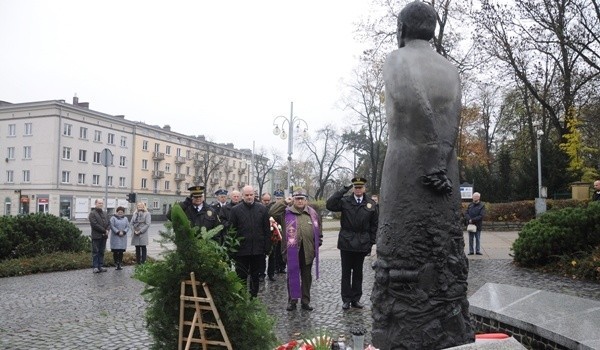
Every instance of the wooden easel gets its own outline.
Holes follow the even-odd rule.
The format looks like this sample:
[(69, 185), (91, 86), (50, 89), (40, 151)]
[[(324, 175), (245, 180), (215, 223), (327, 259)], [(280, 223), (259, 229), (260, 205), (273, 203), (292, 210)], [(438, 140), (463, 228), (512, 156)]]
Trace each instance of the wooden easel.
[[(181, 281), (180, 307), (179, 336), (178, 349), (182, 350), (183, 343), (185, 343), (185, 350), (189, 350), (192, 343), (197, 343), (202, 344), (202, 349), (207, 350), (209, 345), (214, 345), (226, 348), (232, 350), (232, 347), (225, 330), (207, 285), (196, 281), (194, 272), (190, 272), (190, 280)], [(206, 329), (218, 329), (223, 340), (208, 340), (206, 334)], [(195, 311), (192, 321), (184, 320), (185, 308), (193, 308)], [(199, 297), (197, 291), (197, 286), (201, 284), (205, 293), (206, 297)], [(186, 295), (186, 286), (191, 284), (192, 296)], [(187, 336), (184, 340), (184, 327), (189, 326), (189, 331)], [(195, 339), (194, 335), (197, 327), (200, 337)], [(206, 316), (210, 317), (211, 321), (206, 321)]]

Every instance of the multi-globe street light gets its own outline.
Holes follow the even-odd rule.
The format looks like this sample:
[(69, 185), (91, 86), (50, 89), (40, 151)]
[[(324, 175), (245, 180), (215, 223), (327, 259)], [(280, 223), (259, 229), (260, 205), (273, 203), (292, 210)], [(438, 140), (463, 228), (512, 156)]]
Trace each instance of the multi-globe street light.
[[(293, 143), (294, 139), (294, 124), (297, 133), (301, 131), (300, 125), (304, 123), (304, 128), (302, 131), (302, 135), (305, 139), (308, 134), (308, 125), (306, 121), (298, 117), (293, 115), (293, 102), (291, 101), (290, 114), (289, 118), (282, 116), (276, 116), (273, 122), (274, 127), (273, 131), (274, 135), (278, 135), (282, 140), (288, 138), (288, 155), (287, 184), (286, 195), (290, 195), (293, 191), (293, 187), (291, 182), (292, 168)], [(287, 122), (288, 133), (286, 134), (285, 128)]]

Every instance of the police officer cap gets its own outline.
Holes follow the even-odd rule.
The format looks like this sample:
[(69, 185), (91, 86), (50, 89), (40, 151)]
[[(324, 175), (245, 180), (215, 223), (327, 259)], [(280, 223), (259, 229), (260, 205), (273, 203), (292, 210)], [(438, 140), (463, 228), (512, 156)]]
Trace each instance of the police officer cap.
[(229, 194), (228, 193), (228, 191), (224, 189), (218, 189), (215, 193), (216, 196), (225, 195)]
[(354, 186), (364, 186), (367, 182), (366, 178), (360, 177), (356, 177), (351, 180), (351, 181)]
[(205, 187), (203, 186), (197, 185), (188, 188), (188, 191), (190, 191), (190, 195), (193, 196), (200, 196), (204, 194)]
[(277, 197), (284, 197), (285, 193), (284, 195), (284, 191), (277, 189), (279, 190), (275, 190), (274, 192), (274, 196)]

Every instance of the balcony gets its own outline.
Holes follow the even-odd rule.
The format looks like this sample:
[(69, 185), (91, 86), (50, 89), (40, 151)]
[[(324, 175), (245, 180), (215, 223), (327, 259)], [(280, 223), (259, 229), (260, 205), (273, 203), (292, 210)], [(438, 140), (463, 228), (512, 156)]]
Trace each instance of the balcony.
[(238, 182), (238, 188), (241, 188), (245, 186), (247, 184), (244, 182)]
[(194, 159), (193, 165), (195, 166), (193, 167), (203, 167), (205, 163), (205, 161), (204, 160)]
[(233, 185), (233, 181), (231, 180), (226, 180), (225, 182), (225, 186), (231, 186)]
[(194, 176), (193, 178), (193, 182), (197, 184), (203, 182), (202, 179), (202, 177), (200, 176)]
[(152, 159), (155, 160), (164, 160), (165, 158), (165, 153), (161, 152), (153, 152)]
[(233, 170), (231, 166), (227, 165), (225, 165), (224, 168), (224, 172), (229, 173)]
[(184, 181), (186, 177), (186, 175), (184, 174), (175, 174), (174, 176), (174, 180), (178, 182), (180, 181)]
[(213, 179), (209, 182), (213, 185), (218, 185), (219, 183), (219, 179)]
[(182, 164), (186, 163), (186, 159), (185, 157), (177, 156), (175, 158), (175, 163), (178, 164)]
[(245, 174), (246, 170), (245, 168), (240, 168), (242, 169), (238, 169), (238, 174), (241, 175)]
[(155, 179), (159, 179), (164, 178), (164, 171), (162, 171), (154, 170), (152, 173), (152, 178)]

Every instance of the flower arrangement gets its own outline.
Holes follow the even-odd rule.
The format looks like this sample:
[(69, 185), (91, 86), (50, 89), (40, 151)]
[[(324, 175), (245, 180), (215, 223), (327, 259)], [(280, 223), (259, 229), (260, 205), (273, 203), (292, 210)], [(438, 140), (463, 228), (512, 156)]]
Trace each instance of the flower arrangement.
[(271, 238), (272, 243), (276, 243), (282, 240), (281, 229), (282, 231), (281, 225), (278, 224), (276, 220), (272, 217), (269, 218), (270, 224), (270, 229), (272, 233)]

